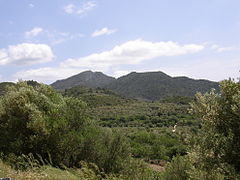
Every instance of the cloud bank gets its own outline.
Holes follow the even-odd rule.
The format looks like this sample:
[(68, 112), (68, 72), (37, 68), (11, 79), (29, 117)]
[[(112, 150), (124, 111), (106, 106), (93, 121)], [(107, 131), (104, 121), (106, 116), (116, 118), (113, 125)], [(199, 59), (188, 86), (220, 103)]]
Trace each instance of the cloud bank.
[(145, 41), (141, 39), (136, 39), (138, 40), (129, 41), (120, 45), (114, 47), (113, 49), (99, 53), (92, 54), (88, 56), (74, 59), (67, 59), (65, 62), (61, 63), (61, 67), (76, 67), (93, 68), (91, 67), (100, 68), (108, 68), (112, 66), (127, 64), (138, 64), (144, 61), (163, 56), (175, 56), (187, 54), (194, 53), (198, 52), (204, 49), (204, 46), (195, 44), (181, 45), (175, 42), (170, 41), (166, 42), (155, 42)]
[[(111, 49), (111, 50), (98, 53), (91, 54), (87, 56), (78, 58), (68, 59), (62, 62), (58, 67), (52, 68), (48, 67), (37, 69), (33, 69), (25, 71), (19, 72), (15, 75), (16, 78), (27, 79), (34, 79), (43, 82), (48, 82), (68, 77), (78, 73), (85, 70), (103, 71), (105, 72), (112, 68), (118, 67), (120, 65), (129, 65), (138, 64), (144, 61), (163, 56), (176, 56), (200, 52), (204, 49), (204, 46), (196, 44), (181, 45), (176, 42), (169, 41), (167, 42), (155, 42), (145, 41), (141, 39), (136, 39), (138, 40), (128, 41)], [(125, 71), (119, 71), (114, 74), (118, 76), (128, 73)]]
[(51, 47), (45, 44), (36, 44), (28, 43), (24, 43), (22, 44), (14, 45), (10, 46), (6, 49), (0, 49), (0, 65), (14, 64), (17, 65), (30, 65), (35, 64), (48, 62), (53, 60), (54, 56)]

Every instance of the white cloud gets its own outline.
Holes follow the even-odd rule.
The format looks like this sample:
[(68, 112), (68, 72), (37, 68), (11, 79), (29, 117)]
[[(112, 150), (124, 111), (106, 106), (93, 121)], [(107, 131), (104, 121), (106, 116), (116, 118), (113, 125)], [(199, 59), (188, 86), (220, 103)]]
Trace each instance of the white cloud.
[(112, 34), (116, 32), (116, 29), (109, 29), (106, 27), (103, 28), (99, 30), (95, 30), (97, 31), (93, 32), (91, 36), (94, 37), (100, 36), (103, 35), (107, 35)]
[(64, 11), (69, 14), (70, 14), (74, 13), (77, 7), (73, 4), (69, 4), (65, 6), (64, 7)]
[(217, 51), (218, 52), (224, 52), (233, 51), (237, 48), (231, 47), (220, 47), (222, 48), (218, 48)]
[(24, 43), (22, 44), (14, 45), (10, 46), (6, 49), (0, 49), (0, 65), (14, 64), (19, 65), (30, 65), (35, 64), (48, 62), (52, 60), (53, 60), (54, 56), (51, 47), (45, 44), (38, 44)]
[(72, 40), (78, 38), (84, 37), (84, 35), (80, 33), (75, 34), (67, 33), (56, 33), (58, 32), (55, 33), (50, 35), (51, 43), (51, 45), (55, 45), (60, 44), (69, 40)]
[[(74, 75), (82, 71), (87, 70), (100, 71), (107, 72), (111, 71), (119, 65), (138, 64), (143, 61), (155, 58), (162, 56), (175, 56), (182, 55), (190, 53), (196, 53), (204, 49), (204, 46), (195, 44), (181, 45), (175, 42), (151, 42), (138, 39), (133, 41), (129, 41), (120, 45), (116, 46), (111, 50), (93, 54), (83, 57), (76, 59), (67, 59), (57, 67), (54, 68), (48, 67), (23, 71), (16, 73), (14, 77), (22, 79), (32, 79), (37, 80), (43, 82), (50, 82), (54, 81), (58, 79), (66, 78), (70, 76)], [(129, 73), (129, 71), (121, 70), (113, 71), (113, 76), (118, 77)]]
[[(33, 29), (29, 31), (24, 33), (25, 37), (28, 42), (32, 42), (34, 43), (43, 41), (46, 42), (47, 40), (48, 44), (54, 45), (62, 43), (66, 41), (71, 40), (78, 38), (80, 38), (84, 36), (82, 33), (74, 33), (64, 32), (54, 31), (44, 30), (43, 28), (39, 27), (34, 27)], [(40, 33), (42, 35), (39, 37)]]
[(69, 4), (65, 6), (63, 7), (65, 8), (63, 8), (66, 13), (71, 14), (77, 14), (81, 15), (87, 13), (87, 12), (92, 10), (96, 5), (96, 3), (92, 1), (87, 1), (89, 2), (84, 3), (79, 7), (77, 7), (77, 6), (73, 4)]
[(212, 49), (220, 53), (223, 52), (227, 52), (237, 50), (237, 48), (235, 47), (230, 46), (228, 47), (222, 47), (216, 44), (214, 44), (211, 46), (211, 50)]
[(138, 64), (143, 61), (163, 56), (175, 56), (198, 52), (204, 49), (204, 46), (195, 44), (181, 45), (175, 42), (170, 41), (166, 42), (155, 42), (145, 41), (140, 39), (136, 39), (138, 40), (129, 41), (123, 44), (114, 47), (112, 50), (94, 54), (76, 59), (68, 59), (62, 63), (61, 62), (61, 67), (81, 67), (93, 69), (92, 68), (104, 69), (108, 68), (112, 66), (127, 64)]
[(30, 8), (34, 8), (35, 6), (35, 5), (30, 3), (29, 6)]
[(25, 32), (25, 37), (27, 38), (31, 38), (37, 36), (44, 31), (41, 27), (34, 27), (33, 29), (27, 32)]
[(35, 80), (41, 82), (48, 82), (46, 83), (52, 82), (58, 79), (63, 79), (74, 75), (82, 71), (86, 70), (87, 69), (82, 69), (64, 68), (58, 68), (44, 67), (46, 68), (33, 69), (29, 69), (31, 70), (17, 72), (14, 76), (15, 79), (31, 80)]

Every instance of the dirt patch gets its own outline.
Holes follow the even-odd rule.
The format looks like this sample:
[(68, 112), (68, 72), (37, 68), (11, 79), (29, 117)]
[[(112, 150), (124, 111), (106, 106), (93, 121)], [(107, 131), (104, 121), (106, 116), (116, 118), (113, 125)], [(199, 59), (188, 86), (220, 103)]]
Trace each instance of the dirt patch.
[(164, 170), (165, 168), (162, 166), (154, 164), (148, 164), (149, 167), (154, 170), (160, 172)]

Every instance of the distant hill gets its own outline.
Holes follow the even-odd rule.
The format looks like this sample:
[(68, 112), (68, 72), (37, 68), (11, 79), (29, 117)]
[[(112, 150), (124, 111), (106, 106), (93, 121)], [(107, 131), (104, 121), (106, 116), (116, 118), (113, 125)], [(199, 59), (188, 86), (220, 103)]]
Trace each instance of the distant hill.
[(100, 88), (105, 86), (110, 83), (111, 83), (116, 80), (115, 78), (108, 76), (100, 72), (98, 72), (86, 71), (70, 77), (66, 79), (60, 80), (57, 81), (50, 85), (56, 89), (68, 89), (79, 85), (84, 86), (95, 88), (100, 87)]
[(133, 72), (129, 74), (116, 79), (112, 77), (106, 75), (100, 72), (85, 71), (81, 73), (63, 80), (59, 80), (51, 85), (56, 89), (67, 89), (78, 86), (85, 86), (93, 88), (97, 88), (98, 87), (108, 89), (120, 94), (126, 97), (134, 98), (142, 100), (159, 100), (166, 97), (177, 96), (194, 96), (196, 92), (200, 92), (204, 93), (208, 91), (213, 88), (219, 91), (219, 83), (206, 80), (196, 80), (186, 77), (172, 77), (162, 72), (149, 72), (139, 73)]
[(187, 77), (172, 77), (162, 72), (152, 72), (138, 73), (134, 72), (119, 78), (115, 81), (109, 84), (105, 87), (120, 94), (125, 95), (129, 97), (141, 99), (146, 100), (158, 100), (168, 96), (194, 96), (196, 92), (204, 92), (202, 93), (209, 91), (212, 87), (219, 91), (219, 83), (206, 80), (197, 80), (191, 79)]

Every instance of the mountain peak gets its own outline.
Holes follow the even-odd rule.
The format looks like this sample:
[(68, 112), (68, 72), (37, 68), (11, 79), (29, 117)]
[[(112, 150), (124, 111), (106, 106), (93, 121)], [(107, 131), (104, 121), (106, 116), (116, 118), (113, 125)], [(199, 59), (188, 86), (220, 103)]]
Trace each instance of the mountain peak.
[(52, 84), (51, 85), (56, 89), (67, 89), (72, 87), (81, 85), (90, 87), (95, 88), (99, 87), (103, 87), (112, 82), (116, 79), (112, 77), (106, 75), (101, 72), (95, 72), (88, 70), (89, 71), (85, 71), (78, 74), (70, 77), (66, 79), (60, 80), (57, 81)]

